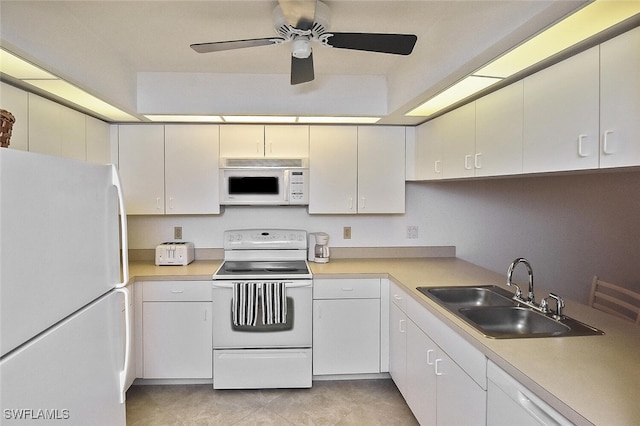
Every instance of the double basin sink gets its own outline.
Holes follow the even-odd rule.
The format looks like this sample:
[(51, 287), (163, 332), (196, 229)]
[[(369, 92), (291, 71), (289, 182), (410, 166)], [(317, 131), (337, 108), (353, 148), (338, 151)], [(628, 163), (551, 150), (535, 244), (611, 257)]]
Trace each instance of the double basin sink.
[(582, 336), (604, 334), (602, 331), (566, 316), (557, 317), (549, 313), (540, 312), (513, 299), (512, 294), (503, 288), (496, 286), (482, 286), (468, 287), (417, 287), (419, 291), (469, 324), (488, 337), (500, 339), (550, 337)]

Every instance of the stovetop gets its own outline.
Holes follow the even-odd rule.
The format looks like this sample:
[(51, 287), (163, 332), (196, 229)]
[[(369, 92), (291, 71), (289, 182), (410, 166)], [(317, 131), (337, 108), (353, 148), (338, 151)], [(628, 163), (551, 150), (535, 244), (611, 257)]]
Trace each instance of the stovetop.
[(307, 256), (307, 231), (299, 230), (273, 229), (244, 229), (242, 230), (229, 230), (224, 232), (224, 262), (213, 276), (213, 280), (240, 280), (311, 279), (312, 276), (306, 260)]
[(212, 279), (220, 279), (229, 280), (234, 279), (238, 280), (243, 279), (257, 279), (261, 280), (282, 279), (310, 279), (312, 276), (306, 260), (293, 260), (291, 261), (225, 261), (214, 275)]

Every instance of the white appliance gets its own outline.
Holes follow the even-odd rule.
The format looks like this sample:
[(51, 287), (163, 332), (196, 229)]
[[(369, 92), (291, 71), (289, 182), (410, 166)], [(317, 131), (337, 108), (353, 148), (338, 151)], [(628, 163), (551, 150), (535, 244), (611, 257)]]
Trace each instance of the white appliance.
[(221, 158), (220, 163), (220, 204), (226, 205), (308, 205), (308, 163), (307, 159), (250, 158)]
[(329, 235), (323, 232), (317, 232), (313, 233), (309, 233), (308, 252), (308, 260), (317, 263), (328, 263), (330, 258), (329, 239)]
[(164, 242), (156, 247), (155, 254), (155, 264), (159, 266), (164, 265), (187, 265), (195, 260), (195, 250), (193, 242)]
[[(306, 261), (307, 241), (306, 231), (261, 229), (257, 230), (233, 230), (224, 232), (224, 262), (213, 276), (213, 384), (215, 389), (270, 388), (309, 388), (312, 384), (312, 276)], [(280, 307), (284, 312), (281, 321), (265, 321), (265, 301), (274, 285), (280, 286), (287, 300)], [(241, 309), (252, 312), (255, 323), (241, 323), (236, 321), (238, 297), (246, 286), (253, 288), (253, 299), (241, 302)]]
[(116, 169), (111, 165), (97, 165), (16, 150), (0, 149), (0, 350), (0, 409), (3, 425), (48, 424), (55, 422), (73, 425), (124, 425), (126, 421), (124, 398), (130, 349), (129, 294), (125, 286), (128, 280), (126, 221), (122, 193)]

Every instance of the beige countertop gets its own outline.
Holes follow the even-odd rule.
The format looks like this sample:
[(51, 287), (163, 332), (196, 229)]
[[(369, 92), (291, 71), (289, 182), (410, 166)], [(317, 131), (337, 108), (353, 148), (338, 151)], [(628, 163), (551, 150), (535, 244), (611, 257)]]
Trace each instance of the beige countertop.
[[(504, 286), (505, 277), (456, 258), (417, 258), (413, 259), (333, 259), (327, 264), (310, 264), (314, 276), (333, 277), (352, 275), (360, 277), (373, 276), (384, 276), (405, 287), (414, 298), (487, 356), (574, 423), (604, 425), (640, 425), (640, 327), (571, 301), (566, 301), (565, 314), (603, 330), (604, 336), (521, 339), (489, 339), (417, 291), (417, 286), (478, 285), (494, 284)], [(156, 266), (151, 262), (131, 262), (130, 275), (140, 280), (159, 279), (209, 279), (222, 261), (197, 261), (187, 266)], [(538, 293), (537, 299), (546, 293)]]

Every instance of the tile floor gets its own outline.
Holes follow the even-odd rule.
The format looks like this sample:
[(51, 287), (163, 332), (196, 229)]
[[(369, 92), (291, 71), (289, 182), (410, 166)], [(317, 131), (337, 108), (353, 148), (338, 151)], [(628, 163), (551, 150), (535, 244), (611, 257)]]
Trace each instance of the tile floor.
[(375, 379), (373, 380), (315, 381), (311, 389), (218, 390), (213, 390), (211, 385), (137, 385), (130, 388), (127, 394), (127, 426), (162, 425), (282, 425), (419, 425), (391, 379)]

